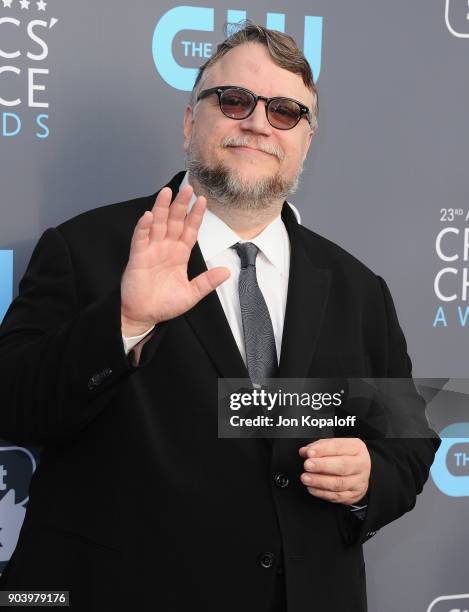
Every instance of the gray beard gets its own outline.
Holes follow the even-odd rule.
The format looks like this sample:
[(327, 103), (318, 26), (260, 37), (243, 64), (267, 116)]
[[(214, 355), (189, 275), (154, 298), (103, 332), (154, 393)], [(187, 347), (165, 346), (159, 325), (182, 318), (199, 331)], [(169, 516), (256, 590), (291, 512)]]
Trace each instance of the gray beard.
[(233, 209), (244, 210), (265, 210), (272, 206), (274, 201), (283, 200), (297, 190), (302, 167), (298, 173), (293, 179), (287, 180), (277, 174), (270, 177), (264, 177), (253, 183), (247, 183), (243, 181), (237, 172), (229, 169), (220, 162), (213, 167), (208, 167), (192, 156), (188, 156), (186, 160), (186, 167), (192, 177), (196, 179), (206, 193), (206, 197)]

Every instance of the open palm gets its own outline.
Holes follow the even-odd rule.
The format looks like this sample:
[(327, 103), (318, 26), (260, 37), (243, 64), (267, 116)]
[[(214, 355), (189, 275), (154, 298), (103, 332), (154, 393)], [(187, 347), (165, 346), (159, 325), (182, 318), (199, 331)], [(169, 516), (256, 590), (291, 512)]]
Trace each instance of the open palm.
[(194, 189), (188, 184), (178, 194), (171, 205), (172, 190), (166, 186), (159, 192), (152, 210), (145, 212), (136, 225), (131, 243), (129, 259), (121, 281), (121, 309), (123, 334), (128, 336), (141, 334), (155, 324), (178, 316), (187, 311), (230, 276), (229, 270), (224, 267), (213, 268), (188, 281), (187, 268), (190, 255), (196, 240), (206, 206), (205, 197), (198, 197), (189, 214), (185, 215)]

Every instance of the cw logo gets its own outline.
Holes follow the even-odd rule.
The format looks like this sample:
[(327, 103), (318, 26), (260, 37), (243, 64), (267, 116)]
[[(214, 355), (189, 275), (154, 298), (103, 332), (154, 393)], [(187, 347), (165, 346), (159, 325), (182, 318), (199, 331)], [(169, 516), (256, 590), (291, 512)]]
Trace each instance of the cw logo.
[[(173, 54), (173, 42), (176, 36), (184, 30), (195, 31), (214, 32), (214, 8), (187, 6), (176, 6), (167, 11), (159, 20), (154, 31), (152, 43), (153, 58), (156, 68), (160, 75), (171, 87), (183, 91), (191, 91), (197, 75), (197, 69), (183, 66), (176, 61)], [(323, 18), (318, 16), (304, 16), (304, 54), (311, 66), (315, 81), (319, 78), (321, 63)], [(181, 41), (186, 56), (192, 50), (192, 56), (208, 58), (212, 56), (212, 43), (196, 43), (189, 41)], [(269, 12), (266, 16), (266, 27), (280, 31), (285, 33), (285, 14)], [(227, 23), (235, 23), (247, 18), (246, 11), (228, 9), (227, 14)]]
[(13, 278), (13, 250), (0, 250), (0, 324), (12, 300)]
[(442, 440), (431, 469), (432, 477), (437, 487), (445, 494), (452, 497), (469, 497), (469, 423), (455, 423), (444, 428), (439, 434)]

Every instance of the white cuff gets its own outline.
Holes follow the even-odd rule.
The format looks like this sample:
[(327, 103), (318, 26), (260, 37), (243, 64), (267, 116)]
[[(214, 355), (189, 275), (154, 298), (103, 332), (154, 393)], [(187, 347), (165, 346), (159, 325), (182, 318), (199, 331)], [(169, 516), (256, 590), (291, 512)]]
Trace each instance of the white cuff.
[(128, 337), (122, 336), (125, 354), (127, 355), (133, 348), (137, 344), (154, 329), (155, 325), (154, 325), (142, 334), (137, 336)]

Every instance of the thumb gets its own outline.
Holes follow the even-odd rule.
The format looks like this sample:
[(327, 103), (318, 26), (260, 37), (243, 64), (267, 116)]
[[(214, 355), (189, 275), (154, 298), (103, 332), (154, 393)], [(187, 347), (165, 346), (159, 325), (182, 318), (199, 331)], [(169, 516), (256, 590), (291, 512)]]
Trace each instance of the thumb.
[(193, 279), (190, 283), (192, 289), (195, 302), (196, 303), (218, 287), (222, 283), (230, 277), (230, 272), (228, 268), (224, 267), (216, 267), (202, 273)]

